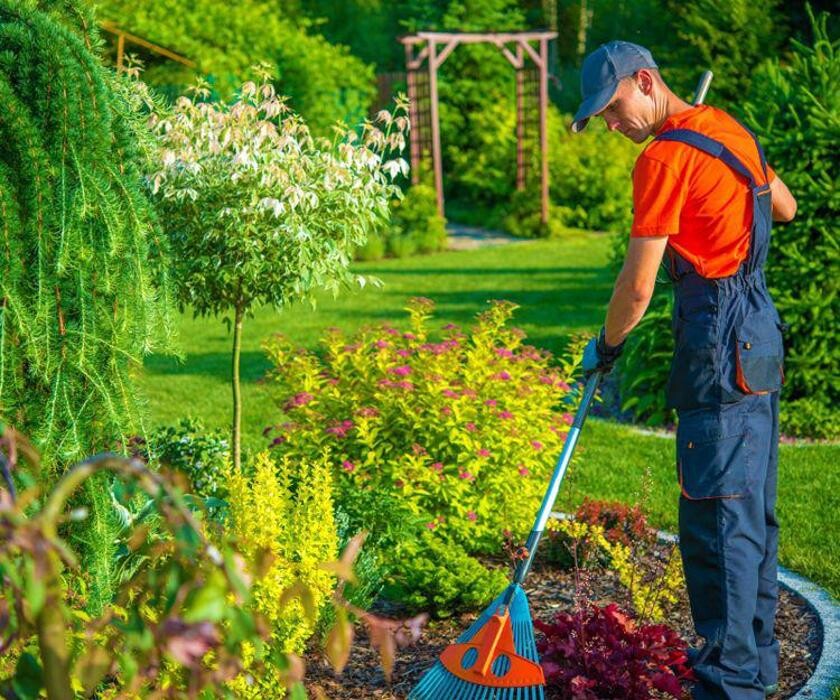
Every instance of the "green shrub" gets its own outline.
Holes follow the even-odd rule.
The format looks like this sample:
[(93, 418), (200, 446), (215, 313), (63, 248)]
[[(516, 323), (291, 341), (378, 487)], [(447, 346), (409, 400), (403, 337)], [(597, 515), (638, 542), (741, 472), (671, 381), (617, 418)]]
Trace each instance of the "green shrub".
[(409, 611), (421, 611), (434, 610), (437, 616), (442, 617), (483, 608), (504, 590), (508, 582), (507, 574), (503, 569), (495, 568), (489, 569), (476, 559), (468, 554), (462, 546), (451, 542), (445, 542), (431, 532), (423, 532), (420, 536), (399, 543), (396, 553), (399, 563), (397, 570), (390, 575), (383, 593), (386, 597), (406, 606)]
[[(840, 139), (840, 39), (829, 37), (826, 29), (827, 15), (823, 14), (818, 20), (813, 20), (814, 41), (811, 47), (794, 41), (792, 59), (784, 66), (776, 59), (768, 60), (753, 76), (752, 87), (744, 106), (746, 122), (762, 140), (768, 159), (798, 200), (798, 213), (792, 222), (774, 227), (767, 278), (782, 319), (787, 323), (785, 372), (786, 378), (785, 397), (794, 400), (807, 398), (835, 412), (840, 401), (840, 384), (832, 380), (840, 363), (840, 274), (840, 236), (836, 224), (840, 210), (840, 190), (837, 186), (837, 145)], [(800, 428), (810, 434), (810, 427), (801, 423)], [(816, 419), (819, 412), (810, 411)]]
[(229, 441), (224, 437), (221, 430), (207, 430), (200, 421), (189, 418), (179, 420), (177, 425), (158, 428), (150, 434), (148, 442), (148, 451), (150, 459), (171, 469), (179, 471), (186, 475), (192, 488), (192, 493), (199, 497), (224, 499), (227, 495), (226, 474), (230, 457)]
[(503, 220), (503, 227), (509, 233), (520, 238), (553, 238), (561, 236), (568, 230), (563, 222), (574, 217), (573, 209), (556, 205), (553, 201), (549, 201), (549, 209), (548, 222), (543, 224), (541, 214), (541, 198), (539, 182), (528, 183), (525, 189), (514, 192), (509, 203), (505, 208), (506, 214)]
[(446, 220), (438, 214), (435, 187), (420, 183), (411, 186), (403, 197), (392, 199), (390, 205), (391, 223), (376, 233), (371, 235), (366, 244), (355, 251), (355, 258), (361, 260), (375, 260), (386, 256), (400, 258), (408, 257), (417, 253), (424, 254), (435, 252), (445, 249), (447, 243)]
[(563, 225), (605, 231), (618, 231), (628, 235), (632, 221), (632, 170), (641, 148), (618, 134), (608, 132), (601, 119), (594, 119), (581, 134), (574, 134), (568, 128), (571, 117), (549, 109), (550, 152), (549, 157), (550, 191), (552, 202), (562, 207)]
[(834, 408), (827, 406), (818, 399), (803, 398), (782, 402), (780, 413), (780, 430), (783, 435), (794, 436), (805, 436), (818, 439), (836, 439), (840, 434), (840, 412)]

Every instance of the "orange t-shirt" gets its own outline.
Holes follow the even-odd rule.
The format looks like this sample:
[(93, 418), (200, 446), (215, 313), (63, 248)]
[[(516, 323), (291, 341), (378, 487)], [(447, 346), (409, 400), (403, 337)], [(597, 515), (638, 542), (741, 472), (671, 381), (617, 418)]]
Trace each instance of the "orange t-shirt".
[[(693, 264), (699, 274), (707, 279), (733, 275), (748, 253), (753, 212), (751, 193), (746, 179), (720, 160), (684, 143), (668, 141), (651, 141), (638, 158), (633, 171), (634, 220), (631, 231), (633, 237), (670, 235), (669, 243), (677, 252)], [(656, 134), (678, 128), (691, 129), (723, 143), (750, 171), (758, 184), (766, 183), (755, 142), (749, 133), (724, 111), (702, 104), (669, 117)], [(767, 182), (772, 181), (776, 174), (767, 166)]]

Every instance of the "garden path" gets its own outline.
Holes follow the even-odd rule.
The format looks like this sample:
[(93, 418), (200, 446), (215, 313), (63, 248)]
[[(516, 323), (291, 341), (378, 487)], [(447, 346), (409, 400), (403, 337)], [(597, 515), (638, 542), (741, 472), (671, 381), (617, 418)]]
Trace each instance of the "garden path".
[(524, 240), (500, 231), (465, 225), (449, 222), (446, 227), (448, 235), (448, 250), (470, 250), (485, 247), (501, 245)]

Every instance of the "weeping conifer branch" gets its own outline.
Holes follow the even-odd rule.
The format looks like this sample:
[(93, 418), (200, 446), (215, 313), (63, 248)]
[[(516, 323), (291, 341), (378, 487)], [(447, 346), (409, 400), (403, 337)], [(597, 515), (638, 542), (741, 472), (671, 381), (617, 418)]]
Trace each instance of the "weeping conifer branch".
[(33, 3), (20, 0), (0, 0), (0, 199), (0, 418), (34, 437), (51, 461), (67, 461), (110, 446), (140, 428), (129, 371), (148, 351), (169, 346), (172, 332), (165, 243), (143, 188), (140, 165), (144, 156), (137, 137), (145, 124), (125, 79), (102, 66), (95, 53), (101, 45), (89, 12), (75, 0)]

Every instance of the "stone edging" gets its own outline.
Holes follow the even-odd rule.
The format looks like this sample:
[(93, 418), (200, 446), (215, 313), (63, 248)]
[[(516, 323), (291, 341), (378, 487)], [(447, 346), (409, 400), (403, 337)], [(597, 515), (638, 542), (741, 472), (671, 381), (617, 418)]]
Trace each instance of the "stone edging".
[[(803, 687), (793, 696), (793, 700), (830, 700), (834, 687), (840, 687), (840, 606), (827, 591), (815, 583), (779, 565), (778, 570), (778, 580), (781, 585), (803, 598), (815, 613), (820, 623), (822, 640), (819, 658), (813, 673)], [(671, 533), (658, 531), (658, 538), (662, 541), (676, 543), (679, 537)], [(553, 511), (550, 516), (562, 519), (569, 519), (568, 514)]]

